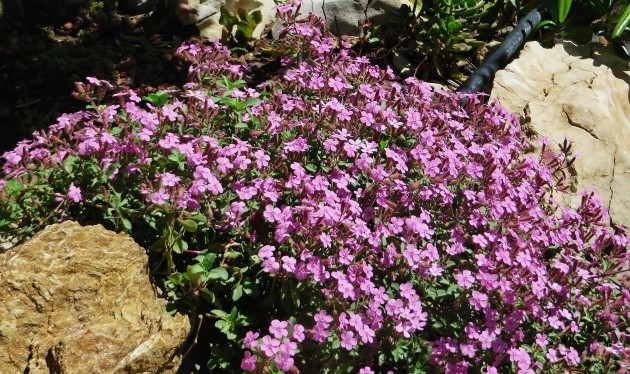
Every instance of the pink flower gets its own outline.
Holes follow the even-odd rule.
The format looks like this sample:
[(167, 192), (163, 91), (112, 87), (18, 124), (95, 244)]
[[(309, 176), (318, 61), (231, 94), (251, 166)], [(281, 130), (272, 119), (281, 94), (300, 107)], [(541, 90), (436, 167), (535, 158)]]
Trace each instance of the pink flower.
[(273, 257), (268, 257), (270, 258), (265, 259), (262, 264), (263, 268), (264, 271), (268, 273), (275, 273), (279, 271), (281, 266), (279, 262)]
[(329, 316), (325, 310), (321, 310), (316, 314), (315, 314), (313, 318), (315, 322), (320, 323), (325, 326), (328, 327), (333, 320), (333, 319), (330, 315)]
[(162, 205), (164, 204), (170, 199), (170, 195), (168, 194), (164, 188), (160, 188), (158, 191), (154, 192), (151, 196), (151, 202), (158, 205)]
[(518, 368), (521, 370), (526, 370), (530, 369), (531, 365), (531, 359), (527, 351), (523, 348), (514, 348), (509, 351), (510, 359), (513, 362), (517, 363)]
[(216, 161), (216, 166), (218, 171), (225, 174), (226, 173), (231, 170), (234, 166), (227, 157), (218, 157)]
[(243, 339), (243, 343), (245, 347), (245, 348), (249, 349), (254, 348), (257, 346), (257, 340), (259, 336), (259, 332), (254, 332), (248, 331), (246, 334), (245, 338)]
[(341, 347), (342, 347), (347, 350), (352, 350), (357, 344), (358, 343), (352, 331), (345, 331), (340, 335)]
[(479, 310), (480, 310), (488, 306), (488, 296), (485, 294), (475, 290), (475, 291), (472, 292), (472, 297), (470, 298), (470, 302), (474, 309)]
[(293, 327), (293, 333), (292, 335), (295, 340), (299, 342), (302, 342), (305, 338), (305, 329), (302, 325), (298, 324), (295, 324)]
[(280, 339), (289, 335), (288, 327), (289, 325), (287, 321), (272, 320), (270, 328), (269, 326), (269, 332), (274, 336), (279, 339)]
[(74, 186), (74, 184), (71, 184), (68, 191), (67, 197), (71, 200), (76, 203), (80, 202), (82, 198), (81, 189), (78, 187)]
[(280, 354), (276, 354), (274, 357), (274, 360), (279, 369), (285, 371), (289, 371), (293, 365), (294, 364), (294, 360), (288, 353), (284, 352)]
[(160, 175), (162, 186), (167, 187), (171, 187), (176, 186), (177, 183), (180, 182), (181, 178), (169, 172), (165, 172)]
[(475, 356), (476, 349), (474, 345), (472, 344), (460, 344), (460, 350), (462, 353), (462, 355), (470, 358), (474, 358)]
[(459, 286), (460, 286), (467, 289), (472, 287), (474, 283), (475, 279), (472, 275), (471, 271), (467, 270), (465, 270), (461, 273), (455, 274), (455, 278)]
[(274, 246), (266, 245), (262, 247), (261, 247), (258, 252), (258, 256), (263, 259), (266, 259), (273, 256), (275, 249), (275, 247)]
[(294, 272), (296, 268), (296, 265), (297, 261), (295, 258), (287, 256), (283, 256), (281, 259), (282, 263), (282, 268), (286, 271), (290, 273)]
[(264, 167), (268, 166), (270, 159), (270, 157), (262, 150), (257, 150), (254, 154), (255, 159), (257, 168), (259, 169), (263, 169)]
[(248, 371), (255, 371), (258, 358), (257, 357), (257, 356), (251, 354), (251, 352), (247, 351), (246, 351), (243, 358), (241, 362), (241, 369)]
[(477, 339), (478, 339), (483, 350), (491, 348), (492, 344), (494, 340), (494, 334), (491, 333), (487, 330), (483, 330), (479, 335)]
[(321, 324), (317, 324), (312, 328), (311, 333), (311, 338), (315, 341), (320, 343), (325, 342), (329, 335), (329, 332), (326, 327), (325, 327)]

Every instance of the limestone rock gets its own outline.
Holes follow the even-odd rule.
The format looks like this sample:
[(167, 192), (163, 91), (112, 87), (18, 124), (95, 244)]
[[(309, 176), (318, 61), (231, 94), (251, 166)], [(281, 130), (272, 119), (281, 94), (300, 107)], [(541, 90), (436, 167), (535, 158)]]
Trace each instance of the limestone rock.
[(51, 225), (31, 240), (0, 255), (0, 363), (0, 373), (8, 374), (21, 373), (175, 373), (180, 361), (178, 353), (190, 330), (190, 321), (183, 315), (167, 316), (164, 311), (165, 301), (157, 298), (148, 277), (148, 258), (145, 252), (127, 236), (107, 231), (101, 226), (83, 227), (73, 222)]
[(249, 12), (260, 10), (262, 14), (262, 22), (254, 29), (253, 38), (260, 38), (266, 24), (274, 20), (275, 14), (275, 4), (273, 0), (178, 0), (185, 5), (176, 7), (176, 14), (179, 20), (185, 25), (190, 25), (195, 24), (199, 29), (201, 36), (212, 39), (221, 39), (223, 27), (219, 22), (222, 6), (235, 15), (239, 9), (243, 9)]
[[(616, 56), (612, 48), (596, 44), (579, 46), (566, 42), (551, 49), (544, 49), (536, 42), (528, 42), (518, 57), (496, 76), (491, 96), (497, 98), (501, 104), (513, 112), (521, 115), (526, 120), (524, 126), (531, 128), (537, 136), (544, 136), (550, 139), (552, 144), (559, 144), (566, 138), (574, 142), (572, 150), (578, 157), (575, 163), (575, 174), (571, 191), (562, 194), (560, 201), (575, 207), (578, 203), (576, 192), (583, 191), (592, 186), (597, 190), (600, 198), (609, 209), (612, 222), (630, 227), (630, 63)], [(539, 148), (539, 142), (532, 138), (532, 145)]]
[(327, 28), (336, 35), (360, 36), (362, 32), (360, 25), (364, 23), (367, 9), (368, 19), (374, 24), (383, 24), (387, 22), (396, 21), (396, 16), (392, 13), (398, 10), (404, 4), (411, 4), (406, 0), (374, 0), (368, 5), (368, 0), (304, 0), (300, 12), (306, 14), (311, 12), (326, 20)]

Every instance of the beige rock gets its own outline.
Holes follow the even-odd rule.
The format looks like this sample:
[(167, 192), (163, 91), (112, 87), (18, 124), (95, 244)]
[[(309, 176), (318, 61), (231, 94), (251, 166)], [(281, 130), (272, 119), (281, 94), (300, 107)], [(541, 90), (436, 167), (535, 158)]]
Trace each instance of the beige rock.
[(400, 22), (400, 18), (393, 13), (398, 11), (402, 4), (411, 5), (410, 1), (404, 0), (305, 0), (300, 10), (301, 15), (306, 15), (311, 12), (324, 19), (329, 30), (336, 35), (359, 36), (363, 33), (363, 25), (367, 20), (374, 25), (382, 25), (388, 22)]
[(265, 27), (268, 23), (274, 20), (275, 16), (275, 12), (274, 8), (276, 4), (273, 0), (181, 0), (187, 7), (181, 7), (176, 10), (176, 14), (179, 20), (185, 25), (195, 24), (200, 32), (201, 36), (211, 39), (221, 39), (222, 35), (223, 27), (219, 22), (222, 7), (234, 14), (238, 12), (239, 9), (243, 9), (250, 13), (254, 11), (261, 10), (262, 22), (255, 27), (253, 34), (254, 39), (260, 38)]
[(536, 136), (532, 138), (532, 145), (539, 150), (538, 136), (546, 136), (554, 144), (560, 143), (566, 138), (574, 142), (573, 151), (578, 157), (575, 163), (575, 174), (571, 191), (562, 194), (559, 200), (564, 204), (576, 206), (578, 202), (576, 193), (593, 186), (609, 211), (612, 222), (630, 227), (630, 64), (615, 55), (611, 47), (596, 45), (579, 46), (566, 42), (551, 49), (544, 49), (536, 42), (528, 42), (518, 57), (496, 76), (491, 96), (496, 98), (507, 108), (525, 119), (525, 125), (533, 130)]
[(165, 301), (158, 298), (149, 281), (147, 254), (127, 236), (107, 231), (101, 226), (83, 227), (73, 222), (63, 222), (49, 227), (29, 241), (0, 255), (0, 363), (0, 374), (23, 373), (175, 373), (181, 360), (178, 353), (190, 330), (189, 319), (183, 315), (167, 316), (164, 311)]

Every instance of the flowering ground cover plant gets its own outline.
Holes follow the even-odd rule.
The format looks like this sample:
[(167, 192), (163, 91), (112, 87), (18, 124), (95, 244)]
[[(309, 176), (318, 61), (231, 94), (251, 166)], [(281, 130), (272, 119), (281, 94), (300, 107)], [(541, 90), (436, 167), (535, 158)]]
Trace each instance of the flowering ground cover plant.
[(483, 104), (481, 97), (471, 95), (463, 108), (457, 95), (434, 90), (413, 78), (398, 83), (391, 71), (372, 66), (366, 58), (353, 56), (345, 42), (330, 37), (315, 16), (296, 22), (297, 3), (277, 8), (285, 23), (283, 33), (293, 52), (284, 58), (283, 76), (256, 87), (246, 87), (246, 67), (229, 62), (229, 50), (216, 43), (182, 45), (178, 53), (191, 63), (189, 81), (181, 91), (155, 93), (141, 99), (133, 90), (116, 90), (107, 82), (92, 78), (77, 85), (77, 95), (90, 103), (86, 111), (61, 116), (56, 124), (4, 154), (0, 227), (22, 240), (53, 221), (73, 219), (85, 224), (98, 223), (129, 233), (149, 251), (154, 274), (171, 303), (169, 309), (196, 315), (210, 341), (207, 368), (251, 372), (449, 372), (518, 373), (577, 371), (600, 373), (627, 370), (630, 363), (629, 332), (628, 239), (623, 228), (609, 226), (606, 210), (593, 193), (585, 193), (577, 209), (558, 207), (552, 194), (563, 188), (564, 171), (571, 160), (567, 143), (557, 155), (544, 146), (541, 158), (525, 155), (526, 146), (517, 118), (496, 104)]

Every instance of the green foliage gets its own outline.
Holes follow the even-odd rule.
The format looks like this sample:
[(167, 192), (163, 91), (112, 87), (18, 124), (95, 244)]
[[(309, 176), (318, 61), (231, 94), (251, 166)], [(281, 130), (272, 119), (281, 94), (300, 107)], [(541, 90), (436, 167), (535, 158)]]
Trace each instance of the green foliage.
[(541, 22), (539, 27), (547, 32), (546, 39), (550, 41), (552, 36), (558, 36), (582, 44), (591, 41), (594, 34), (604, 36), (618, 48), (624, 45), (620, 38), (628, 29), (630, 22), (630, 3), (626, 0), (543, 0), (542, 3), (550, 14), (550, 19)]
[(376, 42), (382, 37), (391, 45), (395, 45), (395, 52), (414, 62), (410, 68), (414, 67), (421, 72), (420, 76), (425, 79), (430, 78), (464, 80), (467, 72), (462, 68), (474, 60), (477, 52), (486, 44), (492, 32), (508, 25), (515, 10), (513, 2), (498, 0), (479, 1), (475, 0), (426, 0), (412, 2), (411, 6), (404, 3), (396, 14), (400, 20), (393, 25), (388, 25), (390, 33), (378, 30), (369, 41)]
[(249, 46), (253, 39), (253, 34), (255, 29), (262, 21), (262, 14), (260, 10), (250, 12), (240, 7), (235, 14), (224, 7), (221, 7), (221, 14), (219, 22), (223, 27), (223, 31), (222, 40), (228, 43), (232, 48), (236, 52), (245, 50)]

